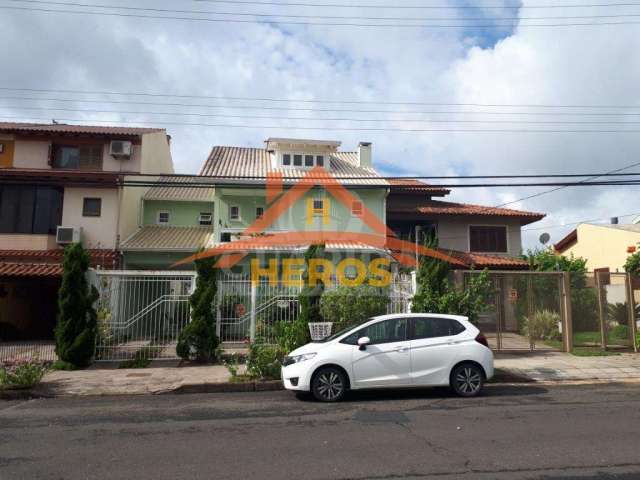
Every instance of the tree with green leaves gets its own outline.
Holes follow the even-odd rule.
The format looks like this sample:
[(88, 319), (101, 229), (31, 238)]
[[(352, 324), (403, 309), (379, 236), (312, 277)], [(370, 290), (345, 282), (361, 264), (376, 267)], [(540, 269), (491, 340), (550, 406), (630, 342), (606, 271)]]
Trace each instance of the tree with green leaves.
[(634, 254), (629, 255), (624, 265), (625, 271), (632, 274), (636, 276), (640, 276), (640, 251), (636, 251)]
[(179, 336), (176, 349), (178, 356), (185, 360), (194, 360), (200, 362), (208, 362), (214, 360), (219, 342), (215, 328), (216, 317), (214, 313), (214, 306), (217, 290), (217, 272), (214, 268), (216, 257), (195, 260), (197, 274), (196, 287), (189, 300), (191, 308), (191, 321), (182, 331)]
[[(542, 272), (568, 272), (570, 277), (572, 316), (574, 330), (579, 331), (597, 330), (599, 326), (597, 289), (587, 286), (587, 272), (586, 259), (579, 257), (560, 255), (550, 249), (530, 250), (524, 257), (529, 263), (531, 270)], [(558, 302), (557, 285), (557, 280), (553, 278), (538, 279), (534, 286), (536, 297), (548, 303), (543, 308), (557, 309), (553, 302)]]
[(302, 288), (298, 298), (300, 309), (299, 317), (294, 322), (279, 322), (277, 326), (278, 334), (278, 342), (282, 349), (287, 353), (311, 341), (308, 324), (311, 322), (323, 322), (320, 312), (320, 299), (326, 287), (320, 279), (315, 285), (309, 285), (309, 277), (310, 263), (311, 259), (324, 258), (324, 245), (311, 245), (305, 253), (304, 258), (305, 267), (302, 276)]
[(97, 289), (93, 286), (89, 286), (86, 275), (90, 262), (89, 255), (78, 242), (66, 247), (64, 253), (62, 283), (58, 293), (58, 317), (55, 331), (56, 353), (59, 359), (76, 367), (86, 367), (90, 363), (95, 351), (97, 328), (97, 315), (93, 305), (99, 296)]
[[(457, 288), (450, 278), (451, 268), (447, 262), (430, 256), (421, 256), (416, 276), (417, 290), (412, 302), (412, 313), (437, 313), (463, 315), (468, 317), (471, 322), (475, 322), (479, 314), (486, 308), (488, 298), (492, 291), (492, 286), (487, 271), (472, 275), (468, 283), (462, 288)], [(425, 241), (425, 247), (433, 249), (437, 248), (437, 239), (430, 238)]]

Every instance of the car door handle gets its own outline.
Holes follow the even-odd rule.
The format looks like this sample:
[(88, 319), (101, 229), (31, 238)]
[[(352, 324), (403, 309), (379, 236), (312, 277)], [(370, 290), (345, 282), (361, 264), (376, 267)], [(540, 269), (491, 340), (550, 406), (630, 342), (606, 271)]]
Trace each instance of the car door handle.
[(398, 347), (396, 347), (395, 351), (400, 353), (404, 352), (408, 350), (408, 347), (400, 346)]

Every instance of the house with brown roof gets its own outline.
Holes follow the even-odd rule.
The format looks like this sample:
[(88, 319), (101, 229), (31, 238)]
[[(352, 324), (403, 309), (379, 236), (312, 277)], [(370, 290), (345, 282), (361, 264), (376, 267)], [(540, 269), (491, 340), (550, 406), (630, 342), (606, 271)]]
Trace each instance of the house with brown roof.
[(170, 139), (164, 129), (81, 125), (14, 123), (0, 122), (0, 339), (30, 337), (50, 338), (55, 324), (56, 294), (60, 282), (63, 246), (78, 241), (90, 252), (92, 265), (101, 268), (116, 268), (120, 263), (120, 242), (136, 230), (139, 222), (139, 207), (145, 188), (123, 186), (128, 180), (155, 179), (156, 175), (173, 173), (173, 167), (170, 149)]
[(399, 237), (405, 240), (422, 243), (428, 235), (434, 235), (438, 240), (439, 248), (455, 258), (461, 260), (470, 267), (497, 269), (527, 269), (529, 264), (519, 258), (522, 252), (521, 227), (544, 218), (544, 214), (501, 208), (451, 202), (441, 199), (449, 194), (451, 190), (432, 186), (416, 180), (399, 179), (390, 181), (390, 189), (386, 205), (387, 226)]

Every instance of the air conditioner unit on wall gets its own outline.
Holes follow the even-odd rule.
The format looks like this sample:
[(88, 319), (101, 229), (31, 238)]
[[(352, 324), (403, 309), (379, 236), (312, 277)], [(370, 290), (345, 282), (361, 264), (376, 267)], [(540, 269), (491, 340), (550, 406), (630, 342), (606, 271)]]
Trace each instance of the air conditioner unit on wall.
[(132, 142), (128, 141), (114, 140), (110, 142), (109, 154), (113, 156), (120, 158), (130, 158), (132, 154)]
[(81, 228), (71, 227), (58, 226), (56, 233), (56, 243), (64, 245), (73, 243), (77, 243), (81, 241)]

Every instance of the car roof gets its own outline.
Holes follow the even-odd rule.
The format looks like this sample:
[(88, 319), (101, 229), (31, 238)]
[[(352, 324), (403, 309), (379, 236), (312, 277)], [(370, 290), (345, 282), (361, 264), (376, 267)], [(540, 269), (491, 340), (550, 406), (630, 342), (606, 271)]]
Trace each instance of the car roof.
[(379, 320), (399, 318), (416, 318), (425, 317), (446, 318), (465, 321), (468, 321), (468, 317), (460, 315), (445, 314), (431, 313), (401, 313), (397, 314), (390, 314), (380, 315), (372, 318), (371, 320)]

